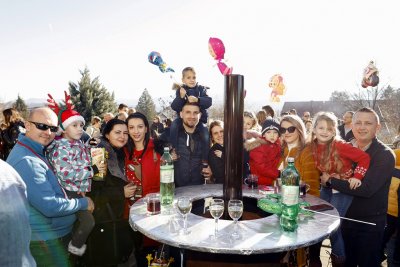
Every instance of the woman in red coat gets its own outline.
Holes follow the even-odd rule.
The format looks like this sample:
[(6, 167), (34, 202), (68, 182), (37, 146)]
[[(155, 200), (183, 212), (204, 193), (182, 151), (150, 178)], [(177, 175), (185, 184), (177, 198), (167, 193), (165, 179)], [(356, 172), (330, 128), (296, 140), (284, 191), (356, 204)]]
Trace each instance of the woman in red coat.
[(153, 140), (150, 137), (150, 129), (148, 119), (141, 113), (137, 112), (128, 116), (127, 121), (129, 135), (128, 142), (125, 151), (126, 155), (125, 168), (128, 179), (137, 185), (137, 189), (135, 193), (135, 200), (144, 196), (149, 193), (159, 192), (160, 188), (160, 155), (155, 152)]
[[(128, 217), (129, 213), (130, 204), (149, 193), (160, 192), (160, 155), (156, 152), (153, 140), (150, 136), (150, 130), (149, 123), (145, 115), (139, 112), (134, 113), (129, 115), (126, 120), (129, 136), (127, 145), (125, 148), (125, 168), (127, 179), (137, 185), (135, 196), (128, 202), (126, 204), (125, 216)], [(137, 245), (136, 258), (139, 266), (143, 266), (146, 262), (146, 255), (158, 247), (159, 243), (153, 240), (147, 238), (143, 238), (143, 243), (139, 240)]]

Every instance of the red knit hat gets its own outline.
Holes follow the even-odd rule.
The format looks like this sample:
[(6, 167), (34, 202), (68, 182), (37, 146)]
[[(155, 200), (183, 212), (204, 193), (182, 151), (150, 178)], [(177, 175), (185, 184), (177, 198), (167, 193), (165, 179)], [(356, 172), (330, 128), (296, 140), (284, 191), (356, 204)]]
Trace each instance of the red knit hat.
[(83, 117), (76, 111), (71, 109), (66, 109), (68, 110), (61, 111), (61, 122), (60, 124), (61, 128), (65, 130), (68, 126), (72, 124), (73, 122), (78, 121), (83, 122), (81, 123), (85, 124), (85, 121)]
[(49, 98), (47, 101), (49, 102), (49, 107), (57, 114), (60, 127), (64, 130), (75, 121), (79, 121), (85, 124), (85, 121), (83, 117), (77, 111), (73, 109), (74, 107), (70, 99), (70, 96), (64, 91), (65, 95), (65, 99), (66, 107), (63, 109), (61, 109), (50, 94), (48, 94)]

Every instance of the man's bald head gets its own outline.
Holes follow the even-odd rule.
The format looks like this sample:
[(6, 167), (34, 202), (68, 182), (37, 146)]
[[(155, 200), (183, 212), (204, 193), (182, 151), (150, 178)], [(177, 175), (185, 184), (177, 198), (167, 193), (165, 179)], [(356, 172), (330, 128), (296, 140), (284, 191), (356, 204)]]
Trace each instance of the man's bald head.
[(43, 124), (49, 126), (58, 126), (58, 118), (56, 114), (49, 108), (45, 107), (40, 107), (42, 108), (37, 108), (31, 111), (29, 115), (28, 120), (25, 124), (26, 130), (26, 136), (34, 141), (46, 146), (52, 142), (55, 136), (55, 132), (51, 132), (50, 129), (44, 130), (39, 129), (36, 124)]

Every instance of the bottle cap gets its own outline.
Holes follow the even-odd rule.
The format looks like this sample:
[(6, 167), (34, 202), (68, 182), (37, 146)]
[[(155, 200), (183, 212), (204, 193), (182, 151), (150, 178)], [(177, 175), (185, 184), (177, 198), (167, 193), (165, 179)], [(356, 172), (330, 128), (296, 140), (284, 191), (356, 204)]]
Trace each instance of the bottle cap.
[(164, 148), (164, 152), (167, 152), (165, 151), (169, 152), (169, 147), (167, 146), (165, 147)]
[(287, 160), (288, 163), (294, 163), (294, 158), (292, 157), (288, 157)]

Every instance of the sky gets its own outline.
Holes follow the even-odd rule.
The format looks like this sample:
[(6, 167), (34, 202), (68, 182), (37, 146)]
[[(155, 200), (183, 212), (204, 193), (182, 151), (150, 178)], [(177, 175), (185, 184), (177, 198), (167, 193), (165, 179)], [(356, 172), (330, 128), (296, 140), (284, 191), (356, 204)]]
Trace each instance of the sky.
[[(269, 104), (270, 89), (268, 85), (271, 75), (282, 74), (287, 91), (280, 104), (272, 104), (277, 107), (287, 101), (328, 100), (334, 90), (354, 92), (359, 91), (363, 70), (370, 60), (374, 60), (380, 72), (381, 85), (390, 84), (396, 88), (400, 87), (400, 77), (399, 68), (400, 56), (396, 34), (400, 25), (397, 1), (318, 0), (312, 1), (203, 0), (199, 1), (175, 0), (121, 0), (117, 1), (101, 0), (38, 0), (34, 1), (22, 0), (9, 1), (0, 0), (0, 101), (13, 101), (19, 95), (25, 100), (32, 98), (46, 98), (49, 92), (56, 98), (61, 98), (70, 81), (77, 83), (81, 76), (80, 71), (87, 67), (93, 78), (98, 76), (102, 84), (119, 99), (130, 101), (137, 100), (146, 87), (153, 99), (161, 97), (166, 99), (175, 92), (171, 88), (173, 80), (180, 81), (182, 68), (189, 66), (195, 67), (198, 83), (211, 87), (209, 93), (216, 101), (224, 99), (224, 80), (208, 51), (208, 38), (219, 37), (225, 43), (227, 64), (233, 67), (233, 73), (243, 75), (246, 92), (245, 105)], [(176, 71), (173, 79), (148, 62), (147, 57), (151, 51), (158, 51), (166, 62)]]

